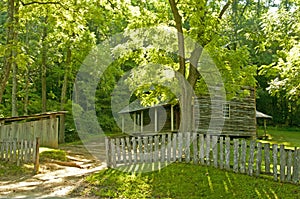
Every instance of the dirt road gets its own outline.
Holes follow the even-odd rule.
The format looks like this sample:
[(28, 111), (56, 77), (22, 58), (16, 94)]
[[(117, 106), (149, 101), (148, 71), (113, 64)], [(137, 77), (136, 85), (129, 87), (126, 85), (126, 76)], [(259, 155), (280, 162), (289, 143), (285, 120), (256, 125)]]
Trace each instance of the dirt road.
[[(104, 169), (107, 165), (105, 163), (100, 161), (89, 153), (83, 145), (70, 145), (59, 148), (65, 150), (67, 154), (72, 166), (61, 165), (56, 163), (51, 162), (41, 163), (40, 168), (39, 174), (35, 175), (14, 176), (10, 176), (6, 179), (0, 179), (0, 198), (70, 198), (69, 193), (80, 186), (85, 176), (97, 171)], [(99, 151), (101, 156), (103, 156), (104, 151), (101, 147), (98, 149), (95, 144), (95, 150)]]

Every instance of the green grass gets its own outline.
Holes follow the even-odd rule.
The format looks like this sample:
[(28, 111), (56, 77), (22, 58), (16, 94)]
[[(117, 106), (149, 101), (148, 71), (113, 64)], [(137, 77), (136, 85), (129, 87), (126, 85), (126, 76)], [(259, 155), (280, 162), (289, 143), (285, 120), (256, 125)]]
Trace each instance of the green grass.
[(108, 169), (101, 171), (86, 178), (86, 180), (89, 184), (86, 189), (82, 190), (81, 194), (89, 197), (94, 196), (101, 198), (297, 198), (300, 193), (300, 186), (291, 184), (284, 184), (267, 179), (257, 178), (241, 174), (237, 174), (214, 168), (190, 164), (178, 163), (174, 163), (158, 171), (146, 173), (136, 174), (126, 173), (118, 170)]
[(69, 159), (66, 156), (66, 152), (62, 150), (52, 149), (51, 150), (47, 150), (40, 153), (40, 161), (42, 162), (48, 159), (56, 160), (61, 161), (66, 161)]
[(23, 176), (25, 174), (31, 174), (33, 170), (32, 168), (29, 168), (29, 166), (21, 165), (22, 166), (17, 166), (16, 163), (6, 162), (0, 161), (0, 178), (12, 176)]
[[(298, 128), (284, 128), (272, 127), (268, 127), (267, 130), (268, 139), (262, 141), (267, 142), (268, 142), (272, 144), (283, 144), (288, 147), (300, 147), (300, 129)], [(259, 136), (264, 135), (264, 132), (262, 128), (259, 128), (258, 133)]]

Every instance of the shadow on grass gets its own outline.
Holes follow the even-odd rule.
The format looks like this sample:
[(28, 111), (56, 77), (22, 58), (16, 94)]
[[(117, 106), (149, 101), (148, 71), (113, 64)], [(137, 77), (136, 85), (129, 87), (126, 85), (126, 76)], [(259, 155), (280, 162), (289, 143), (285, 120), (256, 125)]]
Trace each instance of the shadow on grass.
[(146, 173), (128, 172), (112, 169), (108, 169), (101, 171), (86, 178), (87, 187), (79, 192), (74, 190), (73, 194), (89, 197), (110, 198), (297, 198), (300, 192), (300, 186), (291, 184), (283, 184), (266, 179), (251, 177), (246, 175), (229, 172), (222, 170), (209, 167), (190, 164), (178, 163), (174, 163), (166, 167), (156, 171)]

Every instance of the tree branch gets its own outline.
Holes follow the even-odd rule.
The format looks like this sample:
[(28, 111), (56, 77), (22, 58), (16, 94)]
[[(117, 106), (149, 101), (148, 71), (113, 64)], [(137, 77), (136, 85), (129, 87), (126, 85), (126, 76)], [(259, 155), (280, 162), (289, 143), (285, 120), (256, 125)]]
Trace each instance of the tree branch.
[(233, 1), (229, 0), (228, 1), (223, 8), (220, 13), (218, 17), (220, 19), (222, 19), (223, 16), (226, 11), (229, 7), (232, 2)]
[(65, 9), (68, 10), (68, 8), (64, 7), (64, 5), (60, 2), (52, 1), (46, 2), (34, 1), (26, 3), (24, 3), (24, 2), (20, 0), (21, 4), (24, 6), (26, 6), (36, 4), (42, 5), (55, 4), (59, 5)]
[(189, 72), (188, 81), (192, 87), (194, 87), (197, 81), (197, 80), (200, 76), (200, 74), (198, 70), (197, 69), (199, 60), (203, 50), (203, 47), (201, 46), (197, 43), (195, 43), (195, 46), (193, 52), (191, 54), (190, 59)]
[(185, 49), (184, 40), (182, 23), (182, 19), (180, 15), (177, 7), (176, 4), (175, 0), (169, 0), (169, 1), (176, 25), (177, 33), (178, 40), (179, 62), (180, 67), (178, 71), (180, 73), (185, 77), (185, 52), (184, 47)]

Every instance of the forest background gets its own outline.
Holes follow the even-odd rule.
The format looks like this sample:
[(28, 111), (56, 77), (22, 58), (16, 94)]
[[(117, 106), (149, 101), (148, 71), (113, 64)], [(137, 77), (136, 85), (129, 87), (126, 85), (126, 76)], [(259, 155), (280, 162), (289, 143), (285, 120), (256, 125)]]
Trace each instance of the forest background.
[[(294, 0), (218, 0), (214, 1), (204, 0), (169, 1), (161, 0), (140, 1), (136, 0), (68, 0), (64, 1), (0, 0), (0, 117), (26, 115), (48, 111), (55, 111), (64, 110), (68, 111), (66, 123), (66, 141), (71, 141), (77, 139), (76, 129), (73, 121), (72, 112), (74, 82), (78, 71), (87, 55), (99, 44), (114, 35), (132, 29), (150, 27), (161, 25), (178, 28), (174, 9), (176, 9), (182, 26), (183, 34), (192, 38), (209, 51), (221, 74), (226, 83), (225, 88), (228, 93), (236, 93), (243, 86), (254, 86), (256, 90), (256, 102), (258, 110), (273, 116), (272, 122), (274, 126), (300, 127), (300, 121), (300, 88), (300, 0)], [(111, 94), (117, 82), (126, 72), (138, 66), (142, 63), (163, 63), (169, 65), (180, 62), (180, 58), (155, 49), (144, 48), (119, 57), (106, 70), (100, 80), (96, 94), (96, 110), (101, 128), (107, 132), (116, 132), (120, 131), (115, 122), (111, 110)], [(195, 84), (195, 91), (201, 93), (203, 82), (200, 77)], [(157, 95), (160, 93), (150, 93), (148, 88), (147, 95)], [(89, 112), (85, 110), (86, 118), (89, 118)], [(146, 99), (150, 96), (140, 95)], [(89, 107), (78, 107), (84, 109)]]

